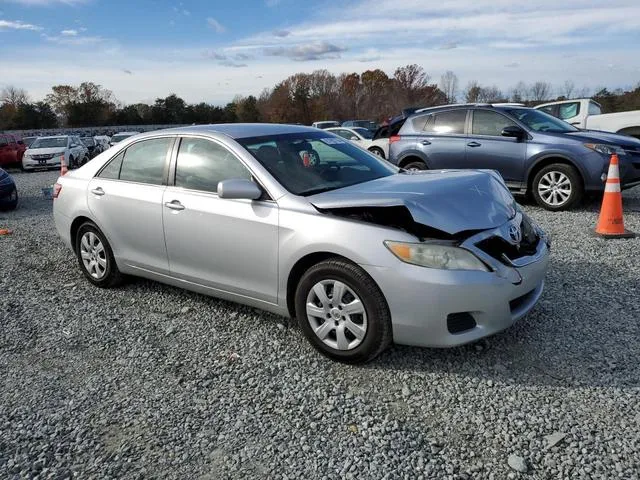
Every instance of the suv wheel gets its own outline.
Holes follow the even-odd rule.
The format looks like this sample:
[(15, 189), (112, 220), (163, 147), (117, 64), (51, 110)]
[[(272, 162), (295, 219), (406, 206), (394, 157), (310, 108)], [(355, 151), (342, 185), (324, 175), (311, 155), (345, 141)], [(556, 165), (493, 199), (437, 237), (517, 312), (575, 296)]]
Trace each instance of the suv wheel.
[(543, 168), (535, 175), (532, 186), (532, 193), (535, 200), (540, 206), (548, 210), (555, 211), (565, 210), (577, 203), (582, 199), (584, 193), (580, 174), (574, 167), (564, 164), (553, 164)]
[(411, 171), (418, 171), (427, 170), (427, 167), (425, 163), (421, 161), (418, 160), (407, 163), (403, 168), (406, 170)]
[(383, 159), (385, 159), (385, 156), (383, 150), (377, 147), (373, 147), (369, 149), (370, 152), (379, 157)]
[(296, 316), (303, 332), (312, 345), (327, 357), (346, 363), (360, 363), (370, 361), (382, 352), (392, 341), (391, 319), (386, 301), (382, 293), (371, 277), (358, 266), (338, 258), (324, 261), (310, 268), (302, 277), (297, 287), (295, 297)]

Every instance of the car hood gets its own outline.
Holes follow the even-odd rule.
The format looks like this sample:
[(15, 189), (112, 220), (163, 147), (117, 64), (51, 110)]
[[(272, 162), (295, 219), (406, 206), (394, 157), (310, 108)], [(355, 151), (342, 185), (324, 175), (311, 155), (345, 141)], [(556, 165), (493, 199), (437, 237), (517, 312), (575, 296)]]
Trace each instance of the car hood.
[(453, 235), (469, 230), (484, 230), (500, 226), (515, 216), (515, 201), (499, 175), (492, 171), (468, 170), (450, 170), (448, 171), (431, 171), (414, 174), (396, 174), (360, 184), (314, 195), (307, 198), (310, 203), (321, 210), (349, 209), (367, 207), (405, 207), (415, 223)]
[(66, 147), (51, 147), (47, 148), (30, 148), (28, 149), (28, 153), (32, 155), (55, 154), (59, 153), (60, 154), (64, 153), (66, 149), (64, 148)]
[(640, 141), (630, 136), (595, 130), (582, 130), (578, 132), (572, 132), (564, 134), (573, 137), (585, 142), (598, 143), (602, 143), (621, 146), (636, 147), (640, 147)]

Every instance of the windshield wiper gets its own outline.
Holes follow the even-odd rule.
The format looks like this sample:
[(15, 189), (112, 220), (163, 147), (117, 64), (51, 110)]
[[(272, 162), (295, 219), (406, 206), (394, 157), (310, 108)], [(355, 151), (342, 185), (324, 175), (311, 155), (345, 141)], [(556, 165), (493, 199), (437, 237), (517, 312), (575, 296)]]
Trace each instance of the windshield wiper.
[(316, 188), (308, 189), (297, 193), (297, 195), (302, 196), (308, 196), (329, 191), (334, 190), (337, 188), (335, 187), (318, 187)]

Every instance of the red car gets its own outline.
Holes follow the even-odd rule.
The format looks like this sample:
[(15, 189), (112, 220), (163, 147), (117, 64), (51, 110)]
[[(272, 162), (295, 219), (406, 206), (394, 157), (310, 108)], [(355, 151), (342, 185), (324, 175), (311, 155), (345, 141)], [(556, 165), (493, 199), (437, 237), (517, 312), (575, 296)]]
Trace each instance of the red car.
[(7, 166), (17, 166), (21, 165), (22, 160), (26, 147), (22, 141), (10, 134), (0, 134), (0, 167)]

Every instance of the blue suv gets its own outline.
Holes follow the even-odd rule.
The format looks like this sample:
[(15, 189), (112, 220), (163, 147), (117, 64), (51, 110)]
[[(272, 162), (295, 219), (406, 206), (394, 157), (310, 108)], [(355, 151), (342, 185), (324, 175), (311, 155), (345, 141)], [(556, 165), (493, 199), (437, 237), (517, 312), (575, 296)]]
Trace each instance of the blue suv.
[(541, 111), (513, 104), (492, 105), (484, 104), (450, 105), (419, 110), (407, 119), (397, 135), (390, 137), (389, 161), (408, 170), (447, 169), (493, 169), (499, 171), (509, 188), (517, 194), (531, 194), (539, 205), (549, 210), (565, 210), (578, 203), (587, 192), (603, 192), (611, 153), (617, 153), (620, 160), (620, 173), (622, 189), (640, 184), (640, 140), (627, 136), (598, 131), (580, 130), (567, 123)]

